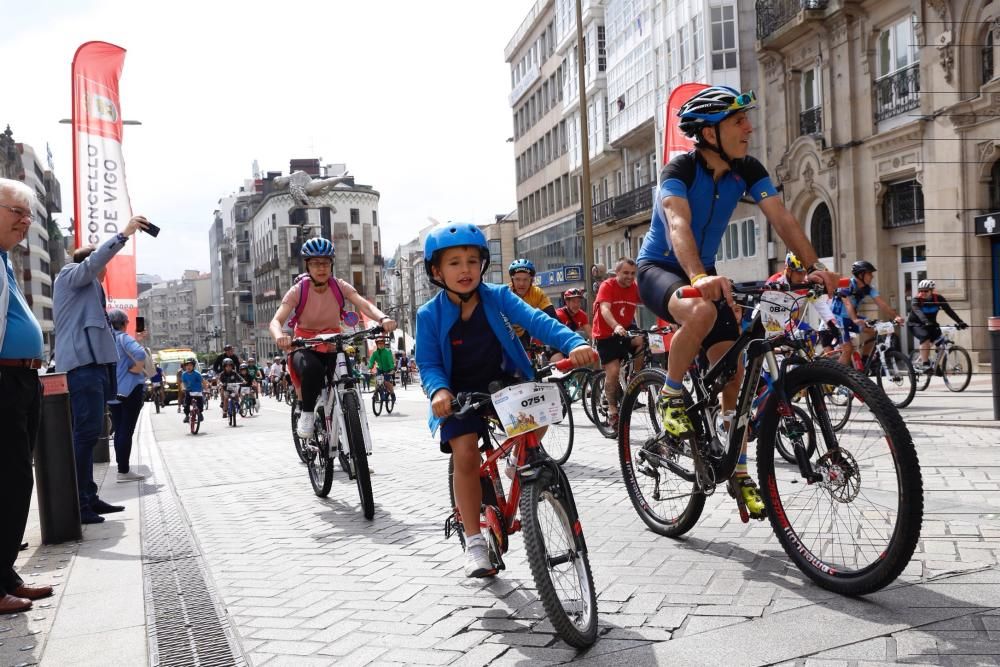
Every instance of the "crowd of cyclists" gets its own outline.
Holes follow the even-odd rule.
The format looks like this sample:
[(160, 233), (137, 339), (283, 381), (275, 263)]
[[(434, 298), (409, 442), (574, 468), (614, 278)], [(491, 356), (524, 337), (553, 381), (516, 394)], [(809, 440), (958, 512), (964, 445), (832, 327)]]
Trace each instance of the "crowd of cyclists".
[[(732, 347), (748, 318), (735, 303), (731, 280), (717, 272), (714, 260), (731, 216), (742, 198), (751, 197), (788, 249), (783, 269), (768, 279), (772, 283), (821, 285), (826, 294), (815, 303), (825, 325), (821, 344), (849, 365), (856, 345), (866, 352), (873, 342), (870, 324), (859, 312), (868, 298), (897, 325), (906, 322), (920, 344), (920, 362), (927, 363), (931, 346), (942, 337), (936, 314), (942, 309), (962, 328), (966, 327), (929, 279), (920, 282), (906, 321), (880, 295), (873, 282), (877, 267), (863, 258), (853, 263), (847, 288), (820, 260), (798, 221), (785, 207), (765, 167), (747, 152), (752, 128), (747, 112), (756, 107), (756, 95), (717, 85), (695, 94), (678, 112), (680, 129), (694, 141), (694, 149), (670, 160), (662, 171), (649, 230), (636, 258), (622, 257), (599, 285), (588, 313), (581, 289), (565, 289), (558, 308), (537, 284), (534, 264), (520, 257), (508, 265), (508, 286), (483, 282), (491, 258), (484, 232), (472, 224), (443, 224), (426, 235), (423, 266), (430, 282), (442, 289), (417, 312), (415, 359), (394, 355), (381, 337), (364, 366), (378, 373), (388, 393), (395, 395), (395, 372), (420, 370), (420, 381), (429, 402), (429, 426), (442, 451), (454, 459), (454, 496), (463, 516), (476, 516), (482, 503), (479, 443), (489, 429), (484, 417), (474, 414), (454, 416), (456, 396), (462, 392), (486, 392), (497, 382), (533, 379), (538, 357), (550, 363), (568, 356), (578, 367), (599, 363), (606, 373), (604, 387), (610, 427), (617, 427), (619, 374), (622, 361), (641, 353), (645, 342), (635, 334), (637, 309), (641, 304), (672, 330), (664, 382), (655, 401), (661, 429), (680, 440), (693, 438), (694, 430), (684, 395), (684, 376), (700, 356), (714, 364)], [(396, 329), (395, 321), (358, 293), (350, 283), (333, 275), (334, 243), (326, 238), (311, 238), (300, 247), (306, 271), (285, 294), (268, 330), (283, 353), (261, 367), (252, 357), (243, 362), (229, 345), (203, 375), (192, 357), (180, 376), (185, 415), (192, 400), (218, 395), (216, 388), (231, 382), (252, 388), (254, 396), (295, 394), (300, 414), (294, 427), (300, 439), (314, 434), (316, 402), (335, 357), (321, 346), (293, 347), (293, 339), (342, 332), (344, 312), (353, 309), (381, 327), (387, 337)], [(747, 468), (746, 440), (727, 490), (752, 518), (765, 518), (765, 504)], [(465, 574), (473, 578), (496, 575), (477, 523), (465, 522)], [(742, 367), (721, 392), (722, 415), (732, 414), (742, 376)], [(702, 298), (681, 298), (680, 288), (696, 287)], [(366, 374), (355, 368), (359, 381)]]

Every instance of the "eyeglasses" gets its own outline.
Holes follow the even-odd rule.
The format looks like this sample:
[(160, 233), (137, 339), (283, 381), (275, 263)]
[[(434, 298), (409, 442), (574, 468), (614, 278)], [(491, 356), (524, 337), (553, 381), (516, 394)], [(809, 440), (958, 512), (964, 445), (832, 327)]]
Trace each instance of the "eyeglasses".
[(727, 110), (733, 111), (742, 109), (750, 106), (756, 103), (757, 99), (754, 91), (750, 91), (737, 95)]
[(1, 204), (0, 203), (0, 207), (5, 208), (9, 210), (13, 213), (20, 219), (26, 217), (32, 220), (34, 219), (34, 213), (29, 209), (25, 209), (18, 207)]

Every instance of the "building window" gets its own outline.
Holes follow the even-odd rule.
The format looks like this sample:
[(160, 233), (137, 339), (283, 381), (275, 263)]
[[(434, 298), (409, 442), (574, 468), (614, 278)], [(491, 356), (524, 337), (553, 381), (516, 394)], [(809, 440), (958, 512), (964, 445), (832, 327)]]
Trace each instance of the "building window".
[(996, 161), (991, 168), (991, 176), (989, 186), (989, 211), (1000, 211), (1000, 161)]
[(373, 210), (372, 213), (372, 226), (378, 227), (378, 220), (377, 211)]
[(879, 33), (877, 44), (877, 78), (874, 85), (875, 105), (875, 122), (899, 115), (919, 106), (919, 53), (913, 28), (914, 17), (911, 15)]
[(681, 26), (678, 31), (679, 72), (683, 72), (687, 68), (688, 62), (688, 51), (689, 47), (687, 30), (685, 26)]
[(981, 54), (981, 84), (985, 84), (993, 78), (994, 72), (994, 50), (993, 31), (991, 27), (987, 26), (984, 45)]
[(712, 62), (712, 70), (732, 69), (737, 67), (737, 57), (734, 7), (730, 5), (711, 8)]
[(752, 218), (744, 220), (741, 224), (742, 246), (742, 257), (754, 257), (756, 254), (756, 221)]
[(801, 80), (801, 90), (800, 135), (813, 135), (822, 133), (822, 112), (820, 86), (820, 78), (818, 69), (814, 68), (803, 72)]
[(882, 207), (884, 228), (894, 228), (924, 223), (924, 205), (921, 185), (915, 180), (904, 181), (887, 185), (887, 190)]
[(818, 257), (833, 257), (833, 231), (831, 215), (826, 203), (820, 203), (816, 208), (813, 213), (810, 225), (810, 239)]
[(603, 72), (606, 70), (606, 33), (605, 26), (601, 25), (597, 25), (597, 32), (598, 66), (598, 71)]
[(702, 17), (700, 13), (692, 18), (690, 23), (692, 36), (691, 40), (692, 54), (692, 63), (696, 63), (701, 58), (703, 53), (702, 44), (703, 39), (702, 22)]
[(350, 208), (350, 220), (351, 224), (360, 224), (360, 210), (355, 208)]

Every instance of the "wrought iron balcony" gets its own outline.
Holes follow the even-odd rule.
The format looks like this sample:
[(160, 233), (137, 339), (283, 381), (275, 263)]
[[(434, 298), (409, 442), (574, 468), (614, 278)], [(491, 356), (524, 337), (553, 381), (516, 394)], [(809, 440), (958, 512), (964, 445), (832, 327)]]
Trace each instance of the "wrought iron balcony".
[(822, 133), (822, 106), (817, 106), (800, 113), (800, 135), (816, 135)]
[(873, 86), (874, 102), (874, 113), (875, 121), (879, 122), (901, 114), (918, 107), (920, 87), (919, 74), (919, 61), (903, 69), (876, 80)]
[(594, 224), (599, 224), (610, 221), (614, 219), (614, 197), (602, 201), (593, 206), (593, 214), (592, 218)]
[(640, 213), (652, 211), (653, 195), (653, 184), (644, 184), (620, 196), (614, 198), (613, 210), (615, 219), (620, 220)]
[(825, 10), (828, 4), (828, 0), (756, 0), (756, 35), (758, 40), (765, 39), (793, 19), (798, 16), (799, 12), (805, 10)]

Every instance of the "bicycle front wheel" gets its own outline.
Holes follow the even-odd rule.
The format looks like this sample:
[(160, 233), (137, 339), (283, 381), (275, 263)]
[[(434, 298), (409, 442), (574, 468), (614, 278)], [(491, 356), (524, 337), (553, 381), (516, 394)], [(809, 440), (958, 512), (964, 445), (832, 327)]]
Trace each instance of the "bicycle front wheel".
[(199, 417), (200, 413), (198, 413), (197, 409), (192, 408), (189, 414), (190, 430), (191, 434), (197, 434), (200, 429), (200, 421)]
[(705, 503), (705, 495), (696, 488), (691, 443), (673, 438), (665, 434), (656, 408), (658, 395), (666, 380), (666, 373), (660, 369), (648, 368), (637, 373), (629, 383), (622, 401), (621, 422), (619, 432), (619, 458), (625, 487), (634, 507), (642, 520), (653, 532), (670, 537), (682, 535), (693, 527), (702, 513)]
[(816, 421), (820, 435), (817, 450), (810, 458), (814, 480), (804, 480), (798, 467), (775, 466), (775, 443), (780, 423), (777, 409), (770, 409), (763, 415), (758, 436), (758, 472), (769, 519), (777, 539), (796, 566), (823, 588), (845, 595), (864, 595), (878, 590), (892, 582), (908, 564), (919, 540), (923, 506), (921, 473), (913, 442), (901, 417), (882, 392), (858, 372), (830, 360), (817, 360), (792, 369), (784, 379), (789, 396), (805, 391), (810, 399), (822, 400), (825, 385), (845, 386), (858, 396), (862, 405), (846, 428), (835, 434), (823, 415)]
[(382, 407), (383, 403), (380, 391), (376, 389), (372, 394), (372, 398), (371, 400), (373, 413), (377, 416), (381, 415)]
[(560, 465), (565, 464), (572, 451), (574, 439), (574, 428), (573, 415), (570, 405), (570, 401), (565, 389), (562, 385), (558, 384), (562, 406), (563, 420), (549, 426), (541, 446), (548, 455)]
[(544, 472), (536, 481), (526, 484), (522, 491), (520, 506), (527, 559), (542, 603), (550, 622), (564, 641), (577, 648), (585, 648), (593, 645), (597, 635), (597, 598), (587, 552), (578, 546), (578, 539), (582, 545), (582, 532), (577, 538), (580, 523), (571, 521), (571, 490), (557, 481), (550, 472)]
[(343, 410), (345, 419), (346, 433), (363, 512), (366, 519), (371, 520), (374, 515), (374, 504), (370, 473), (360, 417), (361, 405), (356, 395), (352, 392), (346, 392), (343, 397)]
[(893, 405), (901, 409), (907, 407), (912, 401), (916, 392), (916, 379), (914, 369), (908, 358), (901, 352), (894, 350), (890, 350), (885, 353), (885, 362), (878, 370), (877, 381), (879, 386)]
[(591, 406), (591, 411), (593, 415), (593, 420), (601, 434), (608, 438), (615, 438), (617, 434), (617, 430), (610, 420), (609, 407), (609, 403), (605, 392), (606, 382), (606, 373), (603, 371), (597, 371), (592, 377)]
[(972, 364), (970, 356), (964, 348), (954, 345), (945, 352), (941, 365), (943, 380), (948, 389), (953, 392), (961, 392), (967, 387), (971, 380), (972, 372)]
[(581, 391), (580, 400), (584, 407), (585, 414), (591, 423), (595, 423), (595, 418), (593, 412), (593, 402), (592, 395), (594, 391), (594, 387), (595, 377), (599, 372), (592, 372), (584, 379)]

